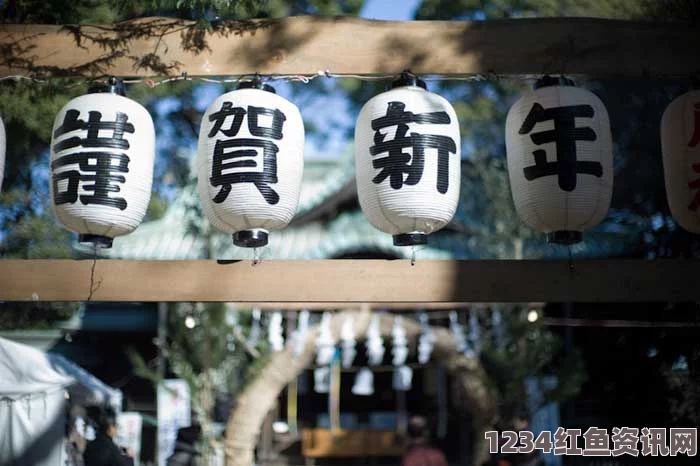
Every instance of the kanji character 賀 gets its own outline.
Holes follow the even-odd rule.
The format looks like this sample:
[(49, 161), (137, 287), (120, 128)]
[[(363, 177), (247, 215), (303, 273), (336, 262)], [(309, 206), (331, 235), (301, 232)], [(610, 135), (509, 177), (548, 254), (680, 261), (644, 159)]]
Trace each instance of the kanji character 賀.
[[(214, 147), (210, 182), (212, 186), (221, 188), (212, 201), (219, 203), (225, 202), (231, 190), (231, 185), (238, 183), (253, 183), (268, 204), (273, 205), (279, 203), (279, 194), (269, 185), (278, 183), (277, 168), (277, 155), (280, 150), (274, 141), (283, 139), (283, 127), (286, 117), (279, 109), (251, 106), (246, 108), (233, 106), (232, 102), (223, 102), (221, 108), (209, 116), (209, 121), (214, 122), (207, 136), (211, 138), (217, 137), (220, 132), (225, 138), (216, 140)], [(245, 118), (251, 137), (237, 138)], [(271, 120), (269, 126), (261, 124), (261, 117)], [(230, 124), (226, 127), (226, 122), (230, 117)], [(258, 159), (262, 152), (262, 164)]]

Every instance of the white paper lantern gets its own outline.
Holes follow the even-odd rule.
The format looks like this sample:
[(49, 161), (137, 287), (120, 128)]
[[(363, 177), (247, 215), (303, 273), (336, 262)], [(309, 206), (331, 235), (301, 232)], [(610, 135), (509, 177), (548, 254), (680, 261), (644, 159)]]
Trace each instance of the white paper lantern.
[(684, 94), (672, 101), (663, 114), (661, 125), (661, 136), (666, 192), (671, 213), (680, 226), (689, 232), (700, 233), (700, 90), (695, 90)]
[(427, 235), (442, 228), (452, 219), (458, 204), (461, 177), (460, 140), (459, 126), (456, 113), (448, 101), (440, 96), (427, 91), (424, 83), (411, 75), (406, 75), (394, 82), (391, 90), (375, 96), (364, 105), (358, 117), (355, 132), (355, 159), (358, 194), (361, 207), (369, 222), (379, 230), (393, 235), (395, 246), (426, 244)]
[(198, 147), (198, 189), (205, 214), (213, 226), (222, 231), (233, 233), (234, 244), (245, 247), (259, 247), (267, 244), (269, 231), (285, 228), (296, 213), (303, 170), (304, 128), (300, 112), (294, 104), (275, 94), (274, 89), (258, 80), (240, 84), (238, 89), (221, 96), (210, 105), (202, 119)]
[(4, 176), (4, 170), (6, 154), (6, 147), (7, 141), (5, 128), (3, 120), (0, 117), (0, 191), (2, 188), (2, 184)]
[(61, 109), (56, 117), (52, 134), (50, 168), (50, 190), (53, 210), (60, 223), (66, 228), (79, 234), (79, 242), (90, 242), (103, 247), (110, 247), (113, 238), (130, 233), (140, 224), (146, 212), (150, 200), (155, 152), (155, 134), (153, 122), (148, 111), (138, 103), (123, 96), (123, 84), (112, 77), (108, 86), (92, 89), (90, 93), (73, 99)]
[(606, 216), (612, 195), (613, 179), (613, 160), (611, 131), (607, 110), (599, 98), (589, 91), (574, 87), (566, 79), (545, 78), (539, 82), (537, 88), (523, 96), (511, 107), (506, 120), (506, 143), (509, 175), (514, 203), (518, 213), (524, 222), (533, 228), (549, 234), (550, 242), (572, 244), (581, 241), (583, 231), (597, 225)]

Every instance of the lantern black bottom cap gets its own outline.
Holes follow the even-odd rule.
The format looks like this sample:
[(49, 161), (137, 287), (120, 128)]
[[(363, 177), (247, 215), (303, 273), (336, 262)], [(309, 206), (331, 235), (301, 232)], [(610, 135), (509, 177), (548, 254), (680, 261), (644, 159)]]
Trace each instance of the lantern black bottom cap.
[(409, 233), (405, 234), (399, 234), (393, 236), (393, 242), (394, 246), (406, 246), (423, 245), (427, 244), (427, 234), (421, 233)]
[(583, 237), (582, 232), (578, 231), (573, 231), (563, 230), (549, 233), (547, 237), (549, 243), (564, 245), (570, 245), (575, 244), (581, 242)]
[(264, 246), (268, 244), (268, 232), (261, 230), (242, 230), (233, 234), (233, 241), (234, 245), (241, 247), (255, 248)]
[(92, 234), (80, 234), (78, 239), (80, 243), (93, 243), (94, 246), (104, 248), (111, 248), (113, 243), (113, 239), (105, 236)]

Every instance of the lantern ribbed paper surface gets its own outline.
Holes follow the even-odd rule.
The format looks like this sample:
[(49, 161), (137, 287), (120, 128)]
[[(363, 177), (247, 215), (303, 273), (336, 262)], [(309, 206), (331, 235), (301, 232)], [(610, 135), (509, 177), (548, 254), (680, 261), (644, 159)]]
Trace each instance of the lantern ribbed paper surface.
[(62, 108), (55, 119), (52, 136), (51, 151), (51, 173), (50, 188), (53, 209), (60, 223), (65, 227), (80, 234), (80, 241), (91, 242), (107, 247), (111, 246), (112, 238), (130, 233), (141, 223), (150, 201), (155, 151), (155, 134), (153, 122), (147, 110), (136, 102), (115, 93), (97, 92), (75, 98)]
[(400, 246), (426, 243), (426, 235), (441, 229), (452, 219), (458, 204), (461, 178), (460, 135), (456, 113), (448, 101), (438, 95), (428, 92), (421, 81), (415, 80), (406, 85), (402, 82), (391, 90), (375, 96), (364, 105), (358, 117), (355, 132), (355, 159), (358, 195), (361, 207), (368, 221), (379, 230), (394, 235), (394, 244)]
[(264, 90), (257, 88), (240, 88), (217, 98), (204, 114), (200, 131), (198, 149), (198, 188), (204, 212), (213, 226), (220, 230), (234, 234), (234, 243), (239, 246), (255, 247), (267, 244), (267, 231), (285, 228), (296, 213), (303, 171), (304, 129), (301, 114), (295, 105), (274, 93), (271, 87), (265, 85)]
[(686, 230), (695, 233), (700, 233), (700, 90), (695, 90), (687, 93), (677, 98), (668, 106), (663, 115), (661, 125), (661, 137), (666, 191), (671, 212), (676, 221)]
[(510, 109), (506, 122), (506, 142), (509, 176), (514, 204), (521, 219), (530, 226), (542, 232), (551, 233), (550, 241), (569, 244), (580, 241), (582, 231), (598, 224), (606, 215), (612, 195), (613, 171), (612, 138), (607, 110), (599, 98), (589, 91), (571, 86), (547, 86), (534, 90), (521, 97)]
[(3, 120), (0, 117), (0, 191), (2, 188), (2, 184), (4, 176), (4, 170), (6, 154), (6, 147), (7, 141), (5, 128)]

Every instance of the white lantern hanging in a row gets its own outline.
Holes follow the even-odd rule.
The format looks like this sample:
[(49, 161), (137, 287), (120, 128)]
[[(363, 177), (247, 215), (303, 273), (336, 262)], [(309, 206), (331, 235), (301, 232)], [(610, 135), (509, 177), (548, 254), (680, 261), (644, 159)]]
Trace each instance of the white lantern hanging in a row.
[(123, 82), (111, 77), (108, 86), (94, 86), (89, 93), (71, 100), (57, 114), (52, 133), (50, 163), (50, 192), (53, 210), (60, 223), (67, 229), (79, 233), (79, 242), (88, 242), (104, 247), (111, 247), (113, 238), (130, 233), (141, 223), (150, 202), (155, 152), (155, 134), (153, 122), (149, 113), (143, 106), (124, 96)]
[(2, 184), (4, 176), (4, 171), (6, 155), (6, 146), (7, 142), (5, 126), (1, 117), (0, 120), (0, 191), (2, 188)]
[(661, 124), (661, 142), (663, 158), (666, 192), (671, 213), (680, 226), (689, 232), (700, 233), (700, 89), (685, 93), (672, 101), (663, 113)]
[(392, 89), (370, 99), (363, 107), (358, 117), (355, 130), (355, 159), (358, 195), (361, 207), (367, 219), (374, 227), (393, 236), (393, 243), (400, 247), (427, 243), (427, 235), (441, 229), (452, 219), (457, 207), (461, 182), (460, 131), (456, 113), (448, 101), (439, 95), (426, 91), (426, 83), (405, 72), (401, 78), (393, 82)]
[(536, 89), (523, 95), (509, 110), (506, 121), (506, 142), (509, 177), (515, 207), (522, 220), (534, 229), (548, 233), (551, 243), (572, 244), (581, 241), (583, 231), (600, 223), (607, 214), (612, 194), (613, 180), (613, 159), (611, 130), (607, 111), (600, 99), (591, 92), (574, 86), (570, 80), (547, 77), (538, 81)]
[(304, 128), (301, 114), (295, 105), (276, 94), (273, 88), (258, 79), (238, 85), (238, 89), (218, 97), (207, 109), (202, 119), (198, 144), (198, 189), (204, 212), (211, 224), (218, 229), (233, 234), (234, 245), (245, 247), (259, 247), (267, 244), (269, 231), (285, 228), (296, 213), (303, 170)]

